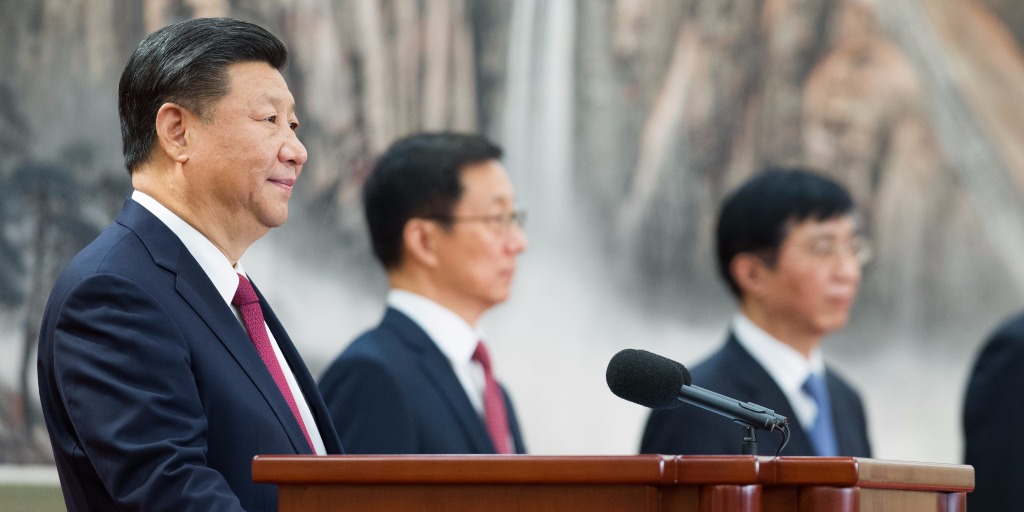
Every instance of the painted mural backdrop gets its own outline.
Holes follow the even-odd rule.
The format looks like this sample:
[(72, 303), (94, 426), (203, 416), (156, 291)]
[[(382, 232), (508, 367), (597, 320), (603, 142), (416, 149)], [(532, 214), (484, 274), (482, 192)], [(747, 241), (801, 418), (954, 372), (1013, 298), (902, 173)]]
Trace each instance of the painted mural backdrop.
[(1013, 0), (107, 0), (0, 0), (0, 245), (0, 463), (47, 463), (50, 457), (35, 390), (34, 349), (41, 309), (56, 272), (114, 216), (131, 188), (121, 162), (115, 95), (118, 74), (139, 39), (167, 23), (195, 16), (233, 16), (262, 24), (286, 40), (293, 56), (285, 74), (298, 101), (302, 137), (311, 156), (298, 187), (291, 220), (251, 248), (245, 260), (317, 374), (355, 335), (378, 321), (385, 283), (368, 250), (358, 199), (359, 188), (377, 154), (398, 136), (417, 130), (476, 130), (487, 134), (507, 148), (507, 164), (529, 216), (530, 249), (524, 257), (513, 297), (484, 320), (499, 371), (520, 407), (528, 445), (535, 454), (632, 453), (646, 412), (609, 394), (603, 382), (605, 363), (620, 348), (645, 348), (692, 365), (721, 341), (732, 305), (713, 268), (711, 230), (717, 203), (731, 188), (764, 165), (808, 165), (832, 175), (853, 191), (876, 249), (850, 327), (827, 342), (826, 356), (864, 392), (878, 458), (959, 462), (959, 406), (967, 372), (981, 339), (1024, 301), (1024, 14)]

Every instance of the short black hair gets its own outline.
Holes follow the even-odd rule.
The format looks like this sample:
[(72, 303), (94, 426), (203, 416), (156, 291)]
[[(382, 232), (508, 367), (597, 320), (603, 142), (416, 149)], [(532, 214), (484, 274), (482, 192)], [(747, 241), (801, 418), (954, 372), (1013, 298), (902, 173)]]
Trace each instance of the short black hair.
[(125, 166), (130, 174), (149, 157), (156, 141), (155, 120), (160, 107), (166, 103), (174, 103), (191, 111), (201, 118), (208, 118), (210, 108), (229, 91), (227, 67), (238, 62), (265, 62), (280, 71), (287, 63), (287, 49), (283, 42), (266, 30), (254, 24), (229, 18), (199, 18), (179, 22), (157, 30), (140, 43), (123, 70), (119, 84), (118, 101)]
[[(854, 213), (854, 202), (846, 189), (833, 180), (813, 171), (800, 168), (767, 168), (740, 186), (726, 198), (720, 211), (716, 232), (718, 264), (720, 273), (736, 297), (740, 297), (740, 290), (730, 271), (732, 258), (741, 253), (770, 250), (774, 254), (782, 244), (787, 234), (787, 228), (791, 222), (800, 222), (810, 219), (821, 221), (832, 219)], [(769, 258), (769, 263), (774, 265), (773, 258)]]
[(364, 211), (374, 252), (379, 261), (389, 270), (400, 266), (403, 242), (403, 231), (407, 222), (414, 218), (431, 218), (441, 220), (450, 217), (463, 192), (460, 176), (462, 169), (468, 165), (502, 158), (501, 148), (483, 136), (448, 132), (415, 134), (396, 141), (378, 160), (363, 187)]

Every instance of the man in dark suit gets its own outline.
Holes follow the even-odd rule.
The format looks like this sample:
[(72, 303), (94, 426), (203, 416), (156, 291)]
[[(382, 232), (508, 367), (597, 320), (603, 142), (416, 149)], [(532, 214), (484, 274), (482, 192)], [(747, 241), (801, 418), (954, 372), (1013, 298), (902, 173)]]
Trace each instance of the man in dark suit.
[[(740, 187), (724, 201), (717, 227), (717, 250), (720, 273), (740, 303), (724, 346), (691, 371), (694, 384), (731, 397), (768, 407), (790, 420), (791, 437), (783, 455), (834, 455), (870, 457), (870, 451), (864, 410), (857, 393), (824, 363), (820, 348), (823, 337), (845, 326), (868, 254), (864, 241), (858, 234), (852, 198), (840, 185), (822, 176), (803, 170), (767, 169)], [(725, 417), (685, 404), (676, 409), (652, 411), (639, 449), (643, 453), (684, 454), (741, 454), (743, 428)]]
[(1017, 315), (1004, 323), (989, 339), (980, 351), (969, 379), (963, 407), (963, 426), (965, 446), (965, 463), (973, 466), (975, 471), (975, 491), (968, 494), (968, 509), (974, 512), (985, 512), (1019, 510), (1022, 502), (1017, 487), (1024, 478), (1024, 469), (1021, 465), (1024, 449), (1015, 439), (1015, 431), (1024, 419), (1024, 410), (1017, 406), (1020, 398), (1014, 398), (1024, 387), (1024, 315)]
[(230, 19), (194, 19), (165, 27), (146, 38), (131, 57), (120, 79), (119, 103), (125, 159), (134, 190), (115, 222), (70, 262), (51, 292), (40, 333), (38, 367), (41, 402), (68, 510), (158, 510), (277, 511), (276, 487), (251, 482), (251, 460), (256, 454), (338, 454), (342, 449), (313, 379), (277, 317), (249, 281), (239, 260), (247, 248), (267, 231), (286, 222), (290, 193), (308, 154), (295, 135), (294, 100), (280, 72), (288, 57), (284, 44), (261, 27)]
[(405, 454), (459, 454), (526, 453), (511, 401), (496, 381), (477, 323), (484, 312), (507, 299), (518, 255), (526, 248), (522, 212), (517, 212), (513, 187), (500, 160), (501, 150), (481, 136), (446, 133), (414, 135), (394, 143), (379, 160), (363, 189), (365, 214), (375, 254), (385, 268), (389, 282), (388, 307), (379, 326), (361, 335), (332, 363), (320, 380), (320, 388), (348, 453)]

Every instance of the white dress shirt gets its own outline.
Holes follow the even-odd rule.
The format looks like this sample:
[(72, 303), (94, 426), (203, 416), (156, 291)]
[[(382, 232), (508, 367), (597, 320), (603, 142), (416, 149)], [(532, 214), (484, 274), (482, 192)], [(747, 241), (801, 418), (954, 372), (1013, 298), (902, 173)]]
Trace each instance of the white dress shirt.
[[(246, 275), (240, 261), (233, 267), (227, 258), (209, 239), (152, 197), (136, 190), (131, 197), (165, 224), (178, 237), (202, 268), (244, 329), (244, 323), (239, 309), (231, 303), (238, 285), (238, 274)], [(316, 454), (325, 456), (326, 450), (320, 433), (301, 388), (298, 384), (290, 367), (283, 355), (273, 334), (264, 324), (276, 357), (294, 398), (301, 417)]]
[(798, 421), (805, 430), (813, 425), (818, 413), (818, 406), (812, 397), (801, 389), (808, 376), (812, 373), (824, 376), (825, 367), (820, 348), (814, 347), (808, 360), (800, 352), (775, 338), (759, 327), (741, 313), (737, 313), (732, 320), (732, 331), (739, 342), (767, 372), (783, 392), (793, 409)]

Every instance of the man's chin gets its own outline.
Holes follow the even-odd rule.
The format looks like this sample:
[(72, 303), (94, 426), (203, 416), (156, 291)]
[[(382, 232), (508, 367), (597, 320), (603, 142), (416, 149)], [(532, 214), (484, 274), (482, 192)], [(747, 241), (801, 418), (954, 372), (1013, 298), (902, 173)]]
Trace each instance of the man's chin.
[(285, 224), (288, 218), (288, 208), (286, 206), (274, 213), (261, 216), (261, 223), (269, 229), (279, 227)]
[(498, 293), (489, 298), (490, 305), (489, 308), (497, 306), (507, 301), (510, 295), (508, 290), (506, 290), (502, 293)]
[(822, 330), (825, 331), (825, 335), (829, 335), (834, 333), (842, 329), (847, 325), (848, 321), (848, 315), (842, 315), (844, 316), (831, 319), (827, 322), (825, 322)]

